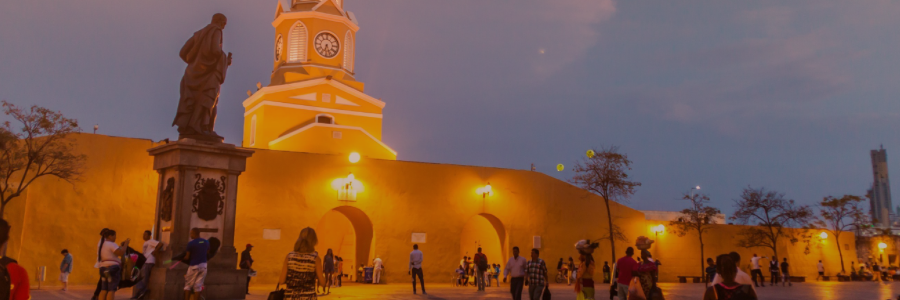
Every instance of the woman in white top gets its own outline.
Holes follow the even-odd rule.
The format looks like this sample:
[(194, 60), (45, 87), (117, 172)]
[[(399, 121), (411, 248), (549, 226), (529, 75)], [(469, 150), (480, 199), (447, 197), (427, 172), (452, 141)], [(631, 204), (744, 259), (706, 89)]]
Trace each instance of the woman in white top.
[(115, 294), (122, 276), (121, 261), (119, 257), (123, 255), (128, 246), (130, 239), (126, 239), (121, 246), (115, 243), (116, 239), (116, 232), (109, 229), (103, 237), (101, 246), (98, 250), (98, 259), (100, 268), (101, 282), (101, 291), (98, 298), (100, 300), (111, 300), (115, 299)]

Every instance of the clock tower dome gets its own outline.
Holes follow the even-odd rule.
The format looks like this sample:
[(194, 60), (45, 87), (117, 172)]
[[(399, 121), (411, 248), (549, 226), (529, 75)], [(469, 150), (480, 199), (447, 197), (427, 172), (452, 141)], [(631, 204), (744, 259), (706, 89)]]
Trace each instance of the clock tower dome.
[(343, 0), (278, 0), (274, 20), (271, 25), (275, 28), (273, 54), (273, 69), (269, 85), (258, 90), (243, 102), (245, 114), (243, 147), (332, 154), (347, 154), (355, 152), (367, 157), (385, 159), (396, 159), (396, 152), (382, 142), (382, 113), (385, 103), (364, 93), (364, 84), (355, 78), (355, 37), (359, 27), (355, 14), (343, 9)]

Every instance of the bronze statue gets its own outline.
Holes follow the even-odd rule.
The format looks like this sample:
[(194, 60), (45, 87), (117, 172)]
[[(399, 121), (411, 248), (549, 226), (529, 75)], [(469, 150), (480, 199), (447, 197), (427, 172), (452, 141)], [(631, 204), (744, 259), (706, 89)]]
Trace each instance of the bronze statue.
[(181, 82), (180, 91), (180, 98), (177, 113), (173, 122), (173, 126), (178, 126), (179, 138), (191, 138), (201, 140), (223, 142), (223, 138), (215, 133), (214, 128), (217, 111), (217, 107), (221, 84), (224, 82), (227, 68), (232, 64), (232, 53), (226, 53), (222, 50), (223, 32), (228, 19), (222, 14), (218, 13), (213, 16), (210, 24), (195, 33), (185, 44), (180, 52), (180, 58), (188, 64)]

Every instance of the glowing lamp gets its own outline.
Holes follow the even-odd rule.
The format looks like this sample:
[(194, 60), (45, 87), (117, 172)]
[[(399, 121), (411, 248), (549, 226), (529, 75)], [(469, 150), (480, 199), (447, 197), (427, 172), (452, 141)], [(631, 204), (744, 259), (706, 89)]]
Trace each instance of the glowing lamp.
[(478, 188), (476, 191), (479, 194), (483, 196), (483, 199), (487, 197), (488, 196), (492, 196), (492, 188), (489, 182), (486, 186)]
[(588, 150), (586, 153), (587, 157), (590, 158), (594, 157), (595, 155), (595, 151), (593, 150)]
[(564, 169), (564, 165), (562, 164), (558, 164), (556, 167), (557, 171), (563, 171)]
[(352, 152), (349, 156), (349, 160), (351, 163), (355, 163), (359, 162), (361, 158), (360, 154), (356, 152)]
[(664, 232), (665, 228), (665, 226), (661, 224), (659, 224), (655, 229), (656, 232)]
[(338, 178), (332, 181), (332, 187), (337, 191), (338, 195), (338, 200), (347, 201), (356, 201), (357, 193), (364, 191), (364, 186), (360, 181), (356, 180), (354, 175), (351, 173), (345, 178)]
[(882, 250), (882, 251), (887, 248), (887, 244), (883, 242), (881, 242), (878, 244), (878, 248)]
[(820, 233), (819, 237), (822, 239), (826, 239), (828, 238), (828, 234), (827, 233), (823, 231), (823, 232)]

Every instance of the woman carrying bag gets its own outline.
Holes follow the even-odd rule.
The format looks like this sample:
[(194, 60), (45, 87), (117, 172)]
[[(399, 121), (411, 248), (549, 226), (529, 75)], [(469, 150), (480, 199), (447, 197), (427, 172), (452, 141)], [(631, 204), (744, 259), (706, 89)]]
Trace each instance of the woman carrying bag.
[(269, 300), (312, 300), (317, 299), (316, 289), (316, 281), (323, 289), (326, 282), (323, 272), (322, 261), (314, 250), (317, 243), (317, 236), (314, 229), (307, 227), (301, 231), (300, 235), (294, 246), (294, 251), (288, 254), (284, 263), (277, 289), (284, 285), (285, 290), (280, 290), (270, 293)]

